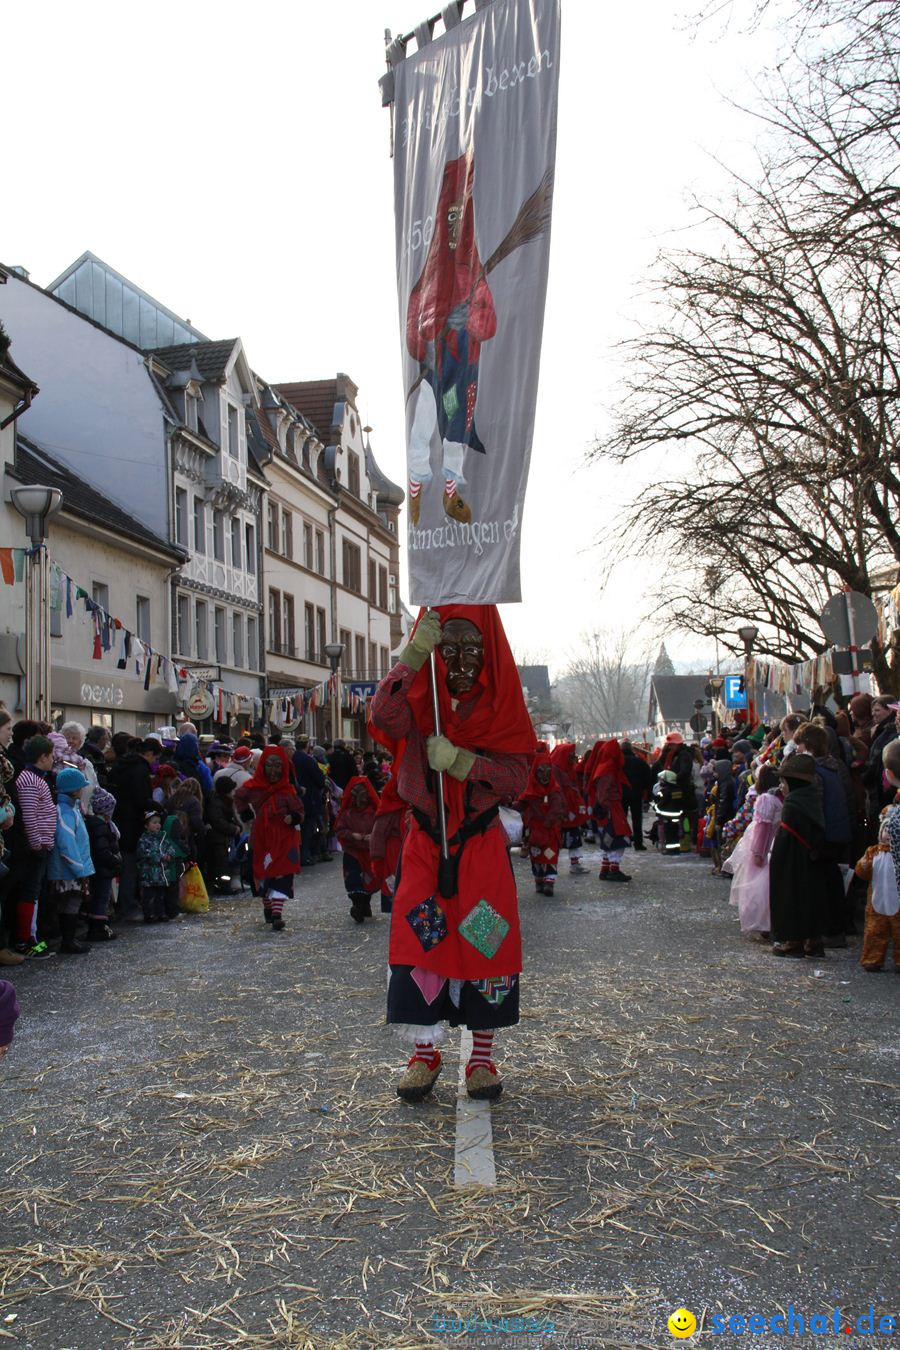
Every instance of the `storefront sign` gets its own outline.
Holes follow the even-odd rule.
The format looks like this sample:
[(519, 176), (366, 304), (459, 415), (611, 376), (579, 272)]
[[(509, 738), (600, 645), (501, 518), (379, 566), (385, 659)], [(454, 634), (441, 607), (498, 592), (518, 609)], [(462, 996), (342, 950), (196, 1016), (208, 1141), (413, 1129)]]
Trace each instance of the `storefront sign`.
[(122, 708), (124, 704), (124, 693), (122, 689), (113, 683), (105, 684), (94, 684), (82, 683), (80, 690), (82, 704), (86, 706), (92, 706), (116, 708)]

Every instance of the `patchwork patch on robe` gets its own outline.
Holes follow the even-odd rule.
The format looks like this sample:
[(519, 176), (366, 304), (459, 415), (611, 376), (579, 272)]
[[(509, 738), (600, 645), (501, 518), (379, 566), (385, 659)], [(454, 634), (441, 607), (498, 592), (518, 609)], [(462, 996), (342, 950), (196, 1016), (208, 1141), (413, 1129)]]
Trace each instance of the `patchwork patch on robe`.
[(446, 977), (420, 967), (413, 967), (411, 971), (411, 977), (418, 987), (426, 1003), (431, 1004), (442, 990), (446, 981)]
[(448, 930), (446, 916), (435, 896), (431, 896), (416, 906), (406, 914), (406, 919), (412, 928), (424, 950), (429, 951), (446, 938)]
[(510, 992), (518, 979), (518, 975), (506, 975), (504, 976), (488, 976), (472, 982), (474, 986), (490, 1005), (499, 1006)]
[(458, 931), (460, 935), (486, 957), (491, 958), (495, 956), (508, 932), (510, 925), (485, 899), (481, 899), (459, 924)]

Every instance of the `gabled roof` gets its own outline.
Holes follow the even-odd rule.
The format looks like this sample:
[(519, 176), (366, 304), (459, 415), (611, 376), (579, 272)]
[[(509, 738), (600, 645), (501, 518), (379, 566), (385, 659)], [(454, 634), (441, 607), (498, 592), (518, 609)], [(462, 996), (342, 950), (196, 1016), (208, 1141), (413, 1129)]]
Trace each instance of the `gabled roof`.
[(527, 688), (530, 694), (549, 697), (551, 693), (551, 685), (549, 675), (549, 668), (545, 665), (519, 665), (517, 668), (522, 686)]
[(303, 381), (274, 385), (275, 390), (293, 407), (307, 418), (315, 429), (318, 438), (325, 447), (338, 443), (339, 436), (332, 433), (339, 424), (335, 422), (336, 404), (342, 401), (339, 392), (337, 378), (330, 378), (325, 380)]
[(172, 346), (149, 349), (147, 353), (157, 359), (173, 372), (190, 369), (194, 361), (202, 380), (215, 382), (224, 378), (238, 338), (219, 341), (188, 343)]
[(12, 474), (18, 482), (25, 484), (38, 484), (59, 488), (63, 495), (63, 510), (86, 521), (108, 529), (164, 554), (170, 560), (181, 562), (187, 557), (186, 551), (156, 535), (97, 490), (86, 483), (58, 462), (35, 442), (20, 434), (16, 439), (15, 462)]
[(694, 702), (699, 699), (705, 703), (706, 699), (705, 688), (709, 680), (708, 674), (689, 674), (685, 675), (655, 675), (651, 676), (650, 700), (651, 714), (655, 703), (662, 721), (688, 723), (695, 711)]

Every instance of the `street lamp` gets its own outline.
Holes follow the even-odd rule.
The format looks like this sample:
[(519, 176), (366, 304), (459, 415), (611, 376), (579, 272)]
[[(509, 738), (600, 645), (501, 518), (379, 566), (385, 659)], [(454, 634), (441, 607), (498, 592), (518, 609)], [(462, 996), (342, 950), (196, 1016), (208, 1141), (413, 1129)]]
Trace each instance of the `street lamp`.
[(753, 705), (753, 700), (751, 696), (750, 679), (750, 662), (754, 643), (758, 635), (759, 630), (754, 625), (747, 625), (738, 629), (738, 635), (744, 646), (745, 657), (744, 666), (744, 686), (747, 705), (747, 725), (750, 726), (752, 721), (751, 713)]
[(332, 740), (337, 739), (340, 731), (338, 723), (340, 671), (340, 664), (344, 648), (343, 643), (330, 643), (325, 645), (324, 651), (329, 661), (332, 677), (331, 683), (332, 689), (331, 705), (332, 721)]
[(25, 608), (26, 650), (25, 668), (26, 684), (26, 715), (30, 720), (50, 721), (51, 705), (50, 605), (49, 600), (49, 556), (46, 544), (46, 522), (60, 511), (63, 503), (63, 493), (57, 488), (35, 485), (11, 487), (10, 498), (16, 510), (23, 516), (32, 547), (25, 554), (25, 578), (26, 600)]

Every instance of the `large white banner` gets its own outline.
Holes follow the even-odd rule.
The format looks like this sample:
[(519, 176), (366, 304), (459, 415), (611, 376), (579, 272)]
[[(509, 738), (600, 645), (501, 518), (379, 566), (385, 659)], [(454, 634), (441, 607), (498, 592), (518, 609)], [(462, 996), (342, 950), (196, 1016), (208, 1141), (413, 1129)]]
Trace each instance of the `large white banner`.
[[(483, 0), (475, 12), (440, 35), (407, 56), (393, 48), (395, 202), (398, 282), (407, 442), (410, 599), (414, 604), (507, 602), (520, 600), (519, 547), (533, 432), (548, 265), (556, 128), (560, 21), (559, 0)], [(451, 4), (444, 16), (460, 12)]]

